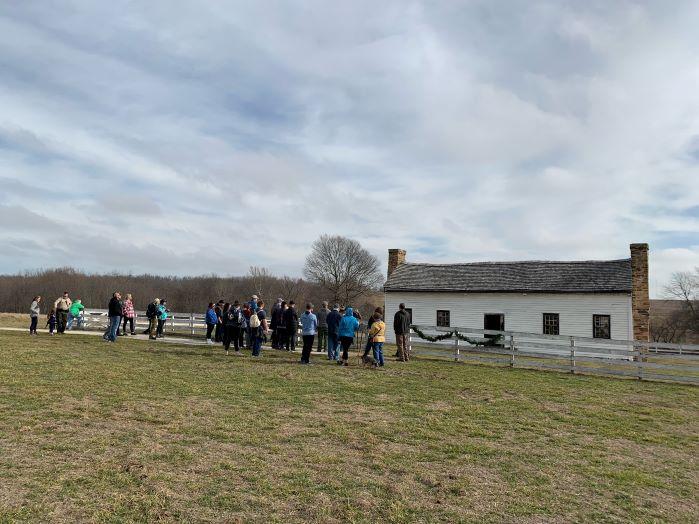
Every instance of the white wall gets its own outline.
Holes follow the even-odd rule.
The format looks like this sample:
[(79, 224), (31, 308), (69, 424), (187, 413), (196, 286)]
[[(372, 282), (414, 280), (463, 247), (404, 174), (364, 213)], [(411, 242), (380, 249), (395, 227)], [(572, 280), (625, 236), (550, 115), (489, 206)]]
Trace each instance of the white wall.
[(400, 303), (404, 302), (407, 308), (413, 308), (413, 324), (436, 326), (436, 310), (450, 310), (450, 326), (483, 329), (484, 313), (500, 313), (505, 315), (505, 330), (542, 334), (543, 328), (542, 313), (559, 313), (560, 335), (568, 335), (592, 337), (592, 314), (611, 315), (611, 339), (632, 340), (631, 296), (624, 294), (573, 294), (465, 293), (387, 292), (385, 296), (386, 319), (388, 324), (387, 337), (392, 343), (395, 339), (392, 329), (393, 317)]

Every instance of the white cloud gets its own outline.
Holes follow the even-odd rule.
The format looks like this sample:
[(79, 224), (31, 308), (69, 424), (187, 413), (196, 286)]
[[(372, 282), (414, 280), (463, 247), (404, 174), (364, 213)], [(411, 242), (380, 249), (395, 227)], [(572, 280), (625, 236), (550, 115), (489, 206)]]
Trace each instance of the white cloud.
[(629, 242), (651, 242), (654, 290), (675, 270), (699, 264), (695, 238), (699, 238), (699, 160), (695, 148), (699, 129), (698, 72), (697, 3), (626, 2), (402, 2), (304, 3), (197, 2), (97, 3), (67, 0), (56, 4), (14, 3), (0, 7), (0, 183), (0, 241), (9, 247), (0, 256), (0, 272), (65, 264), (78, 253), (86, 269), (144, 271), (156, 266), (171, 273), (244, 273), (251, 263), (298, 275), (311, 242), (321, 233), (340, 233), (360, 239), (384, 260), (387, 247), (407, 247), (410, 259), (433, 260), (620, 258), (628, 255)]

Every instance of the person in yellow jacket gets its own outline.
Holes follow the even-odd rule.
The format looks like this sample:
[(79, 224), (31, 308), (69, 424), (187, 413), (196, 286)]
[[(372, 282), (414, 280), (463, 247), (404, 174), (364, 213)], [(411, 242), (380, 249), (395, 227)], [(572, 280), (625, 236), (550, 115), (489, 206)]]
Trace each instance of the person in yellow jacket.
[(373, 354), (375, 362), (375, 366), (380, 367), (384, 367), (383, 347), (385, 340), (386, 326), (382, 318), (382, 316), (379, 312), (375, 312), (373, 316), (374, 320), (369, 331), (369, 337), (371, 338), (373, 345)]

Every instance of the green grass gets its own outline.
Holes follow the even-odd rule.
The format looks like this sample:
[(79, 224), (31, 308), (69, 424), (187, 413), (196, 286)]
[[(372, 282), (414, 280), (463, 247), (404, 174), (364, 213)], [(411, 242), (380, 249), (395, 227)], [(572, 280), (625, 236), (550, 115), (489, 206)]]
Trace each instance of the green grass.
[(234, 521), (291, 522), (524, 521), (695, 522), (699, 519), (698, 480), (699, 389), (694, 387), (421, 360), (405, 364), (389, 362), (386, 371), (332, 366), (314, 355), (318, 365), (302, 368), (292, 356), (268, 351), (262, 360), (223, 356), (222, 351), (132, 340), (110, 345), (93, 336), (37, 337), (0, 331), (0, 521)]

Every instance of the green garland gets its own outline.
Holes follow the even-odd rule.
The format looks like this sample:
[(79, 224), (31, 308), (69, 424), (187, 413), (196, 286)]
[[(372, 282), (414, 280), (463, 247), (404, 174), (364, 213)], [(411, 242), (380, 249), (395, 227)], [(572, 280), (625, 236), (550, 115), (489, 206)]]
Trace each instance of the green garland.
[(492, 346), (499, 345), (503, 339), (502, 335), (499, 335), (494, 338), (478, 339), (473, 339), (461, 334), (456, 330), (445, 333), (441, 335), (431, 336), (424, 333), (420, 329), (413, 325), (411, 328), (420, 338), (431, 342), (436, 342), (453, 338), (455, 336), (460, 340), (475, 346)]

